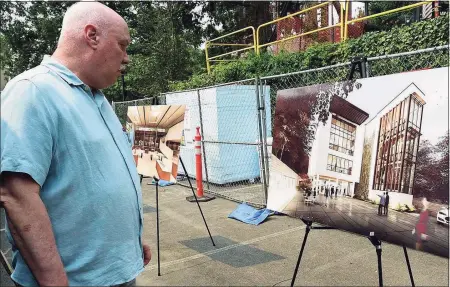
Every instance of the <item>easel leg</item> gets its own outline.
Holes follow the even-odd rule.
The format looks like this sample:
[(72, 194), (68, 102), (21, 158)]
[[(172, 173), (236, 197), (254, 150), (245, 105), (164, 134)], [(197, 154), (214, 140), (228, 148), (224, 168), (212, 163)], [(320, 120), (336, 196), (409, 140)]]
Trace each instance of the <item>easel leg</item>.
[(406, 247), (403, 244), (403, 248), (404, 252), (407, 265), (410, 278), (412, 287), (415, 287), (415, 285), (413, 277), (411, 268), (408, 255)]
[(179, 160), (183, 168), (185, 174), (187, 178), (192, 191), (197, 204), (199, 209), (205, 225), (208, 232), (210, 238), (212, 242), (213, 246), (216, 246), (214, 242), (207, 224), (201, 208), (196, 195), (193, 187), (186, 169), (181, 157), (180, 156)]
[(378, 263), (378, 270), (379, 282), (379, 286), (381, 287), (383, 286), (382, 267), (381, 255), (382, 251), (381, 246), (381, 241), (375, 236), (373, 232), (371, 232), (369, 237), (368, 237), (371, 242), (376, 248), (377, 257)]
[(293, 277), (292, 278), (291, 285), (290, 285), (291, 287), (294, 286), (298, 270), (301, 260), (306, 242), (306, 241), (312, 225), (312, 221), (308, 221), (306, 222), (305, 222), (307, 226), (306, 227), (305, 234), (301, 248), (298, 258), (297, 263), (295, 268)]
[(156, 206), (157, 224), (157, 246), (158, 270), (158, 276), (161, 276), (160, 271), (160, 249), (159, 230), (159, 203), (158, 196), (159, 192), (158, 191), (159, 182), (155, 177), (154, 179), (156, 183)]

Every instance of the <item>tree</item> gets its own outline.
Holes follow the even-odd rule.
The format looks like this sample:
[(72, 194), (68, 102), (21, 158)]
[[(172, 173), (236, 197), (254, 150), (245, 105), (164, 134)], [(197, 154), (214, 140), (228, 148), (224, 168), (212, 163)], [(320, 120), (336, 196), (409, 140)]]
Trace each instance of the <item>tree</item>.
[[(365, 29), (366, 32), (373, 31), (377, 31), (388, 30), (392, 28), (392, 26), (397, 26), (403, 24), (410, 24), (415, 21), (420, 20), (416, 18), (416, 15), (419, 8), (413, 9), (405, 10), (401, 12), (395, 13), (390, 14), (368, 20)], [(368, 1), (368, 9), (369, 15), (371, 15), (391, 10), (413, 4), (418, 2), (412, 1)]]
[[(26, 70), (39, 65), (42, 60), (44, 55), (52, 54), (56, 48), (62, 21), (65, 12), (74, 2), (45, 1), (39, 2), (24, 2), (14, 1), (12, 2), (0, 2), (1, 22), (0, 32), (6, 39), (13, 53), (5, 62), (7, 69), (6, 71), (9, 76), (15, 76)], [(131, 4), (124, 2), (106, 2), (104, 3), (117, 11), (127, 19), (132, 15), (130, 10)]]
[(10, 46), (7, 40), (3, 34), (0, 34), (0, 68), (1, 70), (5, 70), (7, 68), (6, 63), (8, 58), (9, 59), (11, 57), (11, 53), (12, 53)]
[[(225, 34), (230, 33), (249, 26), (256, 27), (264, 23), (271, 21), (272, 17), (270, 13), (270, 1), (208, 1), (201, 4), (201, 12), (204, 17), (209, 19), (205, 26), (204, 35), (206, 40), (212, 39)], [(241, 43), (252, 44), (253, 40), (249, 33), (239, 33), (228, 37), (224, 38), (222, 43)], [(210, 53), (212, 56), (236, 50), (236, 47), (224, 46), (212, 47)], [(268, 29), (263, 29), (260, 35), (261, 39), (270, 39), (272, 32)]]
[[(194, 2), (154, 2), (106, 1), (102, 2), (120, 14), (128, 24), (132, 38), (132, 42), (128, 51), (131, 61), (128, 73), (125, 77), (126, 87), (130, 94), (137, 94), (151, 96), (167, 91), (170, 82), (185, 80), (192, 75), (203, 71), (204, 58), (202, 52), (198, 49), (202, 40), (202, 28), (199, 14), (193, 10), (198, 4)], [(64, 14), (67, 9), (74, 2), (41, 1), (43, 2), (0, 2), (1, 16), (1, 22), (0, 33), (10, 47), (11, 55), (4, 56), (2, 47), (2, 67), (6, 67), (6, 75), (15, 76), (24, 71), (40, 64), (44, 55), (53, 53), (56, 47)], [(103, 91), (109, 100), (117, 101), (122, 99), (121, 82), (119, 81), (113, 86)]]
[[(148, 96), (157, 96), (161, 93), (167, 91), (170, 83), (187, 79), (194, 74), (201, 72), (205, 72), (203, 55), (198, 48), (202, 40), (201, 27), (198, 14), (193, 11), (196, 5), (194, 2), (164, 2), (160, 3), (142, 2), (135, 5), (134, 26), (130, 28), (133, 41), (128, 50), (131, 62), (125, 79), (127, 90), (131, 90), (136, 93)], [(103, 92), (112, 100), (121, 100), (121, 81)]]

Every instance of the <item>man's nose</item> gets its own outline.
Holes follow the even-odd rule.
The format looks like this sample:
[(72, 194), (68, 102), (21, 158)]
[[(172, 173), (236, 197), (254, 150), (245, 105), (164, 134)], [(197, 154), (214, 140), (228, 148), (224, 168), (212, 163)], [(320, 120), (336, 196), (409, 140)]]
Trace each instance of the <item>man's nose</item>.
[(122, 61), (122, 64), (126, 65), (130, 63), (130, 61), (129, 57), (127, 53), (125, 53), (125, 55)]

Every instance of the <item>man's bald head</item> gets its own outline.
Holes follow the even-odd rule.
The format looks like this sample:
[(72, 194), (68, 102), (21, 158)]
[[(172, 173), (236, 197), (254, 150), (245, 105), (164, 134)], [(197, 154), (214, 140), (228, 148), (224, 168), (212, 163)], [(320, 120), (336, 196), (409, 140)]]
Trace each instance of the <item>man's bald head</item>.
[(98, 32), (107, 34), (109, 29), (113, 25), (122, 24), (126, 25), (122, 17), (113, 10), (106, 6), (98, 2), (86, 2), (82, 1), (74, 4), (67, 10), (63, 19), (60, 37), (58, 44), (58, 46), (68, 44), (67, 41), (74, 42), (83, 37), (83, 31), (87, 25), (93, 25), (100, 31)]
[(127, 24), (122, 17), (113, 10), (98, 2), (86, 2), (82, 1), (72, 5), (66, 12), (64, 17), (58, 46), (53, 56), (73, 72), (86, 84), (97, 89), (101, 89), (112, 85), (120, 75), (120, 71), (129, 61), (126, 49), (130, 42), (130, 37)]

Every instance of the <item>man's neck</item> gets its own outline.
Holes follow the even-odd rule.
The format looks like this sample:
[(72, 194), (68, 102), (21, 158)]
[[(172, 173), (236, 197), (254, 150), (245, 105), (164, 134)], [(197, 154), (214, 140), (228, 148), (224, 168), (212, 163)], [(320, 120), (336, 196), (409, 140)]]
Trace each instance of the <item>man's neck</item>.
[(95, 90), (89, 84), (86, 76), (81, 67), (84, 66), (80, 63), (82, 63), (82, 57), (78, 57), (70, 55), (60, 49), (57, 49), (53, 54), (51, 57), (58, 62), (63, 65), (78, 77), (80, 80), (91, 88), (91, 90)]

